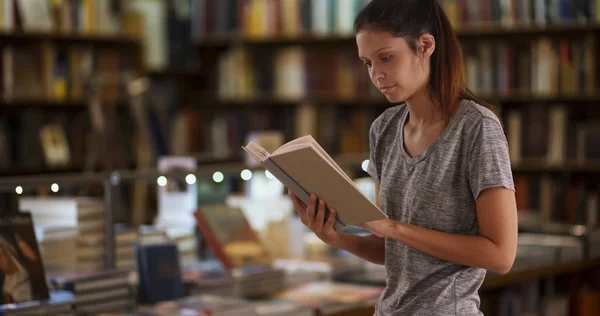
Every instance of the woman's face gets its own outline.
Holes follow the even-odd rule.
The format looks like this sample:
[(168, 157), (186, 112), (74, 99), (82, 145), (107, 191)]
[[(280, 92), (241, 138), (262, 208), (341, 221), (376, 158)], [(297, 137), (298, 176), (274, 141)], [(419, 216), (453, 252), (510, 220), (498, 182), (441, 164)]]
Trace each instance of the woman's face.
[(421, 56), (429, 57), (434, 40), (427, 37), (417, 40), (417, 44), (424, 50), (424, 55), (416, 54), (404, 38), (394, 36), (388, 32), (378, 31), (369, 28), (365, 28), (356, 34), (356, 39), (359, 56), (366, 66), (368, 70), (371, 81), (386, 97), (390, 102), (395, 103), (404, 101), (426, 86), (429, 76), (429, 59)]

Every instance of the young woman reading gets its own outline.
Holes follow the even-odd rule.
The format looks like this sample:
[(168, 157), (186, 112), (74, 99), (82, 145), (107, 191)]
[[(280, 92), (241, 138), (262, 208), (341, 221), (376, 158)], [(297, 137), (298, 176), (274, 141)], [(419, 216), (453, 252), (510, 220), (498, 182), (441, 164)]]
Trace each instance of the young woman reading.
[(465, 87), (461, 49), (449, 20), (437, 0), (372, 0), (358, 15), (355, 22), (355, 35), (359, 57), (364, 63), (373, 83), (391, 103), (400, 104), (386, 109), (372, 124), (370, 131), (370, 160), (367, 171), (376, 181), (377, 203), (390, 219), (366, 223), (360, 226), (374, 233), (368, 236), (357, 236), (333, 230), (334, 215), (324, 222), (325, 200), (316, 205), (317, 197), (313, 195), (309, 204), (305, 205), (290, 192), (291, 199), (302, 221), (326, 243), (348, 251), (371, 262), (385, 265), (387, 276), (386, 287), (376, 306), (376, 315), (444, 315), (481, 315), (478, 291), (488, 270), (503, 274), (510, 270), (515, 259), (517, 242), (517, 214), (513, 181), (507, 142), (499, 118)]

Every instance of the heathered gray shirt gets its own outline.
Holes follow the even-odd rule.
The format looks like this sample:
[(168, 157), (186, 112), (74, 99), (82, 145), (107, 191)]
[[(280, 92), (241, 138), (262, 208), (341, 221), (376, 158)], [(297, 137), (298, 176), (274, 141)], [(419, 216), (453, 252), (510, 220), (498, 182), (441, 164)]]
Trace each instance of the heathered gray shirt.
[[(439, 231), (457, 234), (475, 235), (479, 233), (475, 201), (481, 191), (487, 188), (501, 186), (514, 190), (513, 181), (507, 142), (500, 122), (492, 111), (471, 101), (464, 101), (442, 133), (426, 150), (423, 154), (412, 157), (405, 151), (403, 143), (403, 127), (408, 118), (408, 106), (403, 104), (386, 109), (373, 123), (370, 130), (370, 150), (371, 154), (368, 172), (374, 179), (380, 182), (379, 202), (382, 210), (392, 219)], [(387, 277), (387, 285), (377, 304), (375, 315), (380, 316), (444, 316), (457, 315), (462, 316), (481, 315), (478, 291), (486, 273), (485, 269), (465, 266), (442, 260), (404, 245), (392, 239), (385, 239), (385, 257)]]

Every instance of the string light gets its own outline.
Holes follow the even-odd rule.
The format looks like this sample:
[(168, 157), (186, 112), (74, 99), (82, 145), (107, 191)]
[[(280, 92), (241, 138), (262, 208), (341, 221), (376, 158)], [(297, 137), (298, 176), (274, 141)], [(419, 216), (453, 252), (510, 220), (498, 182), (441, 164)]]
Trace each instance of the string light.
[(363, 171), (365, 171), (366, 172), (368, 168), (369, 162), (368, 158), (367, 160), (365, 160), (363, 161), (361, 166)]
[(20, 186), (18, 186), (15, 188), (15, 192), (20, 195), (21, 194), (23, 193), (23, 188)]
[(223, 181), (224, 180), (224, 176), (222, 172), (218, 171), (214, 173), (212, 178), (214, 182), (219, 183)]
[(167, 178), (164, 176), (159, 176), (157, 180), (157, 184), (160, 186), (166, 186), (167, 184)]
[(252, 172), (250, 170), (246, 169), (244, 169), (241, 173), (241, 178), (246, 181), (250, 180), (252, 177)]
[(57, 183), (53, 183), (51, 186), (51, 188), (52, 192), (57, 193), (59, 190), (59, 185)]
[(185, 179), (187, 184), (191, 185), (196, 183), (196, 176), (193, 174), (188, 174)]

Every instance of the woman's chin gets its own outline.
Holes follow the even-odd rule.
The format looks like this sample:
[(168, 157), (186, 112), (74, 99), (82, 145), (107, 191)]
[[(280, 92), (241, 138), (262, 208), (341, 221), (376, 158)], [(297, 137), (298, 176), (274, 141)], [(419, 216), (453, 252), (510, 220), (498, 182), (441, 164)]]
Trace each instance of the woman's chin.
[(391, 103), (400, 103), (405, 101), (405, 97), (403, 95), (395, 94), (384, 94), (387, 100)]

